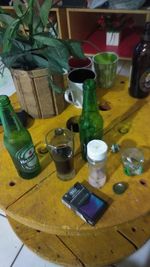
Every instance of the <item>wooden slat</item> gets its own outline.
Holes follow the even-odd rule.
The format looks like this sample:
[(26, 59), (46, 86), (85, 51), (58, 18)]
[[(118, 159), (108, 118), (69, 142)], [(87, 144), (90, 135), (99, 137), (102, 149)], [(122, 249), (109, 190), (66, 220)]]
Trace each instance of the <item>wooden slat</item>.
[(35, 229), (35, 230), (17, 222), (8, 216), (8, 219), (13, 229), (22, 241), (27, 246), (36, 253), (50, 261), (67, 266), (71, 266), (73, 267), (77, 266), (98, 267), (119, 262), (120, 260), (136, 251), (138, 249), (147, 241), (150, 234), (150, 213), (143, 217), (138, 219), (133, 222), (122, 225), (116, 227), (104, 229), (100, 232), (89, 236), (58, 236), (47, 234)]
[(139, 218), (131, 222), (123, 224), (124, 225), (117, 226), (117, 230), (120, 233), (129, 240), (138, 248), (139, 248), (149, 239), (150, 235), (150, 213), (146, 214), (148, 215)]
[(72, 252), (79, 258), (81, 262), (83, 262), (85, 266), (90, 267), (97, 267), (104, 266), (115, 263), (119, 261), (123, 258), (131, 254), (136, 251), (136, 250), (133, 244), (128, 240), (119, 234), (118, 234), (114, 228), (110, 228), (112, 229), (103, 229), (100, 233), (94, 234), (90, 236), (70, 236), (72, 237), (62, 236), (60, 237), (61, 239), (67, 247), (69, 247)]
[(58, 237), (54, 235), (50, 235), (39, 231), (38, 230), (34, 230), (21, 224), (20, 224), (14, 220), (8, 217), (10, 223), (12, 227), (15, 232), (23, 242), (26, 245), (37, 254), (38, 254), (48, 260), (57, 264), (60, 264), (64, 266), (74, 266), (79, 267), (83, 266), (79, 259), (72, 253), (70, 249), (68, 249)]
[[(39, 155), (39, 159), (41, 164), (42, 170), (42, 172), (36, 178), (28, 180), (26, 180), (20, 177), (17, 173), (13, 163), (8, 153), (4, 147), (2, 142), (1, 146), (1, 150), (0, 152), (2, 156), (0, 162), (1, 160), (0, 170), (1, 174), (0, 185), (0, 195), (1, 197), (0, 206), (5, 212), (8, 206), (22, 196), (33, 188), (52, 173), (55, 169), (54, 165), (51, 161), (51, 159), (48, 153), (43, 155)], [(40, 143), (36, 145), (37, 149), (42, 145)], [(48, 167), (49, 171), (47, 169)]]
[(49, 89), (48, 81), (46, 77), (38, 77), (34, 79), (35, 93), (36, 91), (38, 103), (38, 107), (37, 108), (39, 109), (41, 116), (39, 117), (46, 118), (52, 116), (54, 116), (56, 114), (55, 109), (53, 97), (53, 95), (50, 88)]
[(57, 236), (48, 234), (32, 229), (21, 224), (15, 221), (8, 217), (10, 223), (12, 227), (15, 232), (23, 242), (25, 244), (31, 249), (38, 254), (49, 260), (58, 264), (64, 264), (64, 266), (77, 267), (79, 266), (96, 267), (104, 266), (115, 262), (132, 253), (136, 250), (134, 245), (130, 241), (126, 239), (121, 235), (113, 228), (109, 229), (105, 229), (98, 234), (90, 236), (83, 236), (85, 237), (77, 236)]
[(28, 72), (23, 71), (13, 70), (12, 73), (13, 78), (19, 100), (19, 101), (21, 104), (22, 109), (23, 109), (32, 116), (35, 117), (41, 117), (41, 113), (39, 107), (39, 103), (38, 101), (34, 83), (33, 81), (28, 74)]

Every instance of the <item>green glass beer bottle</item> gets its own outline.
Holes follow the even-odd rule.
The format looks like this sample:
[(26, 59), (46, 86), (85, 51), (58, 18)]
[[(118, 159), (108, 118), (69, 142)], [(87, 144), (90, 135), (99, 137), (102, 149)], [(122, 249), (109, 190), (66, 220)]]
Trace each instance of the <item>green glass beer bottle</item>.
[(5, 95), (1, 95), (0, 98), (0, 117), (1, 121), (4, 131), (4, 144), (9, 153), (16, 168), (20, 176), (26, 179), (29, 179), (34, 177), (39, 174), (40, 170), (41, 170), (38, 158), (36, 154), (35, 150), (30, 133), (24, 128), (20, 120), (14, 110), (10, 102), (9, 98)]
[(84, 82), (83, 87), (83, 104), (82, 113), (79, 119), (79, 130), (80, 138), (81, 150), (82, 156), (84, 160), (87, 160), (87, 146), (88, 142), (94, 139), (102, 139), (103, 133), (103, 119), (100, 113), (99, 112), (97, 101), (96, 92), (96, 84), (95, 80), (91, 79), (88, 79)]

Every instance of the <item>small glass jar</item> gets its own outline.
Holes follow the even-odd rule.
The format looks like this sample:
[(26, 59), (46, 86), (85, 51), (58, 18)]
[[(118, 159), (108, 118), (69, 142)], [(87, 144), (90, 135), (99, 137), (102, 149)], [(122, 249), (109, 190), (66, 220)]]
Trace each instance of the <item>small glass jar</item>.
[(135, 147), (130, 147), (132, 148), (127, 148), (122, 151), (121, 156), (124, 169), (125, 174), (129, 176), (140, 175), (143, 173), (143, 169), (144, 157), (143, 153), (140, 149)]
[(89, 169), (89, 175), (88, 179), (89, 183), (90, 184), (94, 187), (99, 188), (103, 186), (106, 182), (106, 159), (108, 147), (106, 143), (100, 140), (91, 140), (87, 145), (87, 157)]

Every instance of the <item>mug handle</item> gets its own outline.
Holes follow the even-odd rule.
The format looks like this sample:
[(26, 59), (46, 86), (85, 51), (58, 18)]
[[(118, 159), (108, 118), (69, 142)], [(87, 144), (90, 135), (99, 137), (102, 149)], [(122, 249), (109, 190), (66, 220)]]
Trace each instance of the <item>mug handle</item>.
[(68, 90), (65, 91), (64, 96), (65, 100), (69, 103), (73, 104), (74, 105), (78, 108), (81, 108), (81, 104), (78, 102), (80, 101), (74, 100), (74, 97), (72, 91), (68, 89)]

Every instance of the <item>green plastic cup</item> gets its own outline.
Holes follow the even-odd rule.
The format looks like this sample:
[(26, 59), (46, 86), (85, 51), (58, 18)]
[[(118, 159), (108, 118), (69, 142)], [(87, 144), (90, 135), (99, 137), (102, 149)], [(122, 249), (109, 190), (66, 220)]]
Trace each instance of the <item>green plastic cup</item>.
[(97, 83), (100, 88), (111, 88), (114, 84), (116, 77), (117, 72), (117, 68), (118, 60), (119, 58), (117, 54), (113, 52), (103, 52), (96, 54), (93, 58), (95, 71), (96, 73), (96, 77)]

